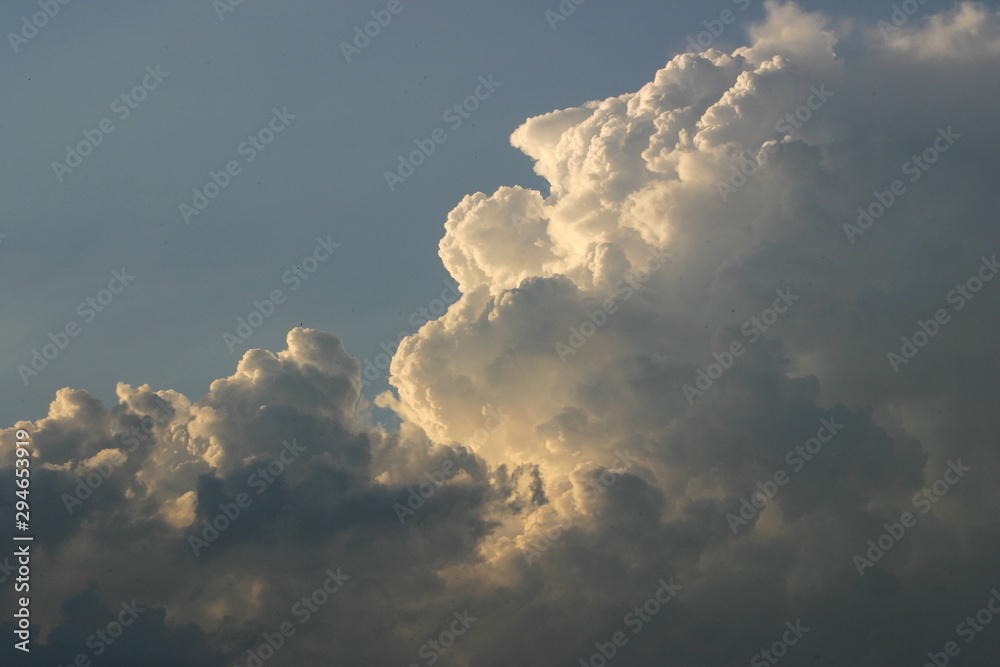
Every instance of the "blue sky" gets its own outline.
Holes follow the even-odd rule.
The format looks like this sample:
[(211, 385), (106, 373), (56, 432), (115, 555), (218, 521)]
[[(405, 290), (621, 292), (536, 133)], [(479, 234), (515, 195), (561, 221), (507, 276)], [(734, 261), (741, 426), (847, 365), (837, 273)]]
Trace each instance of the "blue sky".
[[(1000, 309), (996, 107), (1000, 64), (1000, 2), (724, 0), (705, 2), (579, 0), (306, 2), (17, 0), (0, 7), (2, 204), (0, 274), (6, 297), (0, 335), (0, 518), (30, 506), (31, 564), (30, 605), (12, 587), (13, 548), (0, 546), (0, 609), (30, 607), (30, 653), (0, 644), (3, 664), (222, 665), (441, 665), (445, 667), (768, 664), (865, 665), (940, 663), (942, 655), (990, 665), (1000, 653), (996, 564), (1000, 538), (996, 331)], [(9, 639), (21, 621), (7, 616), (0, 633)]]
[[(403, 2), (401, 12), (348, 64), (341, 48), (385, 3), (244, 3), (222, 14), (209, 1), (164, 3), (69, 3), (15, 54), (12, 46), (0, 66), (7, 87), (0, 138), (7, 156), (2, 278), (9, 287), (9, 313), (2, 326), (3, 391), (2, 421), (40, 417), (60, 386), (83, 387), (109, 401), (117, 381), (165, 387), (197, 396), (228, 371), (246, 348), (279, 346), (289, 328), (301, 324), (335, 332), (358, 359), (373, 359), (403, 331), (412, 332), (408, 316), (438, 296), (447, 277), (436, 254), (446, 213), (466, 194), (504, 186), (544, 187), (527, 157), (509, 147), (509, 135), (527, 117), (634, 90), (727, 8), (741, 17), (712, 43), (718, 47), (739, 45), (745, 23), (763, 15), (759, 3), (586, 2), (553, 30), (545, 11), (558, 11), (558, 3)], [(244, 347), (231, 354), (222, 338), (274, 288), (282, 288), (281, 276), (312, 250), (320, 234), (341, 245), (338, 255), (290, 296)], [(124, 267), (136, 275), (135, 283), (96, 318), (26, 387), (17, 369), (77, 315), (77, 305), (106, 286), (112, 270)], [(275, 107), (296, 115), (289, 129), (241, 172), (207, 210), (187, 223), (177, 209), (232, 159), (243, 161), (236, 148), (267, 124)], [(67, 144), (76, 144), (104, 118), (117, 119), (112, 102), (142, 82), (146, 66), (158, 66), (169, 75), (76, 170), (59, 180), (51, 162), (65, 159)], [(383, 173), (438, 127), (448, 130), (448, 140), (405, 184), (390, 192)], [(490, 75), (503, 85), (454, 133), (441, 115), (474, 91), (478, 77)], [(0, 24), (18, 29), (33, 3), (13, 3), (0, 10)], [(840, 2), (834, 10), (879, 17), (890, 3)], [(370, 397), (388, 387), (381, 379), (365, 391)]]

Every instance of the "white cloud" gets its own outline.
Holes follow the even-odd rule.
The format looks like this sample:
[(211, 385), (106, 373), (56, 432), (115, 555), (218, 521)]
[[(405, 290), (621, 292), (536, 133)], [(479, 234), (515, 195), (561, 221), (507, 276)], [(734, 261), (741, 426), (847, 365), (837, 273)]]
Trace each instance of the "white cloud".
[[(632, 645), (630, 663), (742, 664), (792, 617), (814, 627), (799, 656), (829, 664), (897, 663), (919, 654), (925, 636), (947, 631), (964, 598), (978, 602), (995, 563), (999, 506), (989, 484), (1000, 468), (994, 444), (995, 311), (1000, 290), (989, 285), (900, 376), (891, 372), (884, 356), (1000, 243), (992, 216), (997, 203), (988, 160), (998, 149), (986, 81), (998, 71), (992, 39), (1000, 19), (966, 4), (882, 44), (837, 58), (839, 27), (790, 3), (766, 2), (767, 20), (750, 30), (750, 45), (729, 55), (716, 51), (676, 56), (638, 91), (529, 119), (511, 137), (552, 188), (548, 195), (517, 187), (465, 197), (448, 216), (439, 255), (465, 294), (445, 314), (402, 341), (392, 363), (391, 391), (376, 400), (403, 419), (399, 430), (373, 427), (365, 417), (358, 364), (333, 335), (297, 327), (282, 351), (251, 350), (199, 400), (157, 391), (174, 409), (75, 516), (57, 519), (39, 544), (75, 568), (51, 564), (59, 590), (83, 591), (87, 580), (101, 581), (103, 599), (142, 596), (169, 611), (164, 637), (177, 619), (191, 620), (211, 651), (228, 655), (321, 581), (323, 569), (337, 564), (354, 578), (314, 623), (328, 632), (304, 633), (281, 657), (318, 656), (333, 635), (340, 656), (363, 656), (374, 665), (403, 660), (456, 609), (469, 607), (480, 622), (443, 660), (476, 665), (510, 664), (514, 650), (531, 652), (528, 664), (569, 664), (622, 624), (619, 612), (647, 598), (659, 578), (676, 576), (685, 589), (655, 626)], [(136, 425), (156, 404), (152, 388), (122, 385), (110, 409), (82, 391), (60, 390), (47, 418), (28, 425), (54, 497), (73, 482), (70, 472), (119, 448), (111, 424)], [(861, 579), (850, 558), (958, 455), (974, 472)], [(961, 144), (920, 177), (861, 245), (848, 244), (841, 226), (901, 173), (902, 165), (948, 124), (964, 135)], [(292, 438), (307, 449), (202, 556), (191, 559), (185, 539)], [(725, 519), (750, 494), (831, 416), (845, 428), (735, 537)], [(746, 348), (692, 406), (682, 391), (735, 342)], [(401, 525), (395, 508), (453, 460), (459, 469)], [(779, 148), (730, 198), (717, 191), (743, 155)], [(777, 124), (825, 83), (835, 97), (790, 132)], [(775, 322), (762, 318), (778, 291), (790, 289), (802, 299)], [(528, 565), (521, 552), (555, 525), (562, 527), (538, 561)], [(594, 332), (563, 362), (556, 350), (589, 320)], [(639, 282), (636, 270), (661, 250), (670, 260)], [(46, 631), (61, 622), (52, 599), (37, 609)], [(606, 485), (618, 451), (636, 458)], [(11, 467), (13, 429), (2, 432), (4, 466)], [(134, 565), (136, 579), (104, 576)], [(958, 591), (946, 606), (941, 590)]]

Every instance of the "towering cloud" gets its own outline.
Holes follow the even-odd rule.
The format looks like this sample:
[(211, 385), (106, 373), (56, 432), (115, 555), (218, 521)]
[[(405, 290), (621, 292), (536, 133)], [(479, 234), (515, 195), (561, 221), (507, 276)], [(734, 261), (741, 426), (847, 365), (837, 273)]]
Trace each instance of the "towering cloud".
[(750, 28), (748, 47), (677, 55), (641, 90), (528, 119), (511, 137), (550, 186), (546, 193), (516, 187), (466, 196), (448, 216), (439, 254), (464, 296), (402, 343), (391, 364), (391, 390), (375, 399), (403, 422), (395, 431), (370, 423), (357, 363), (331, 334), (297, 327), (278, 354), (253, 349), (197, 402), (174, 392), (119, 385), (117, 405), (106, 407), (83, 391), (60, 390), (48, 417), (0, 433), (3, 504), (13, 499), (14, 429), (32, 433), (38, 517), (36, 619), (44, 660), (61, 664), (95, 652), (86, 639), (133, 599), (147, 608), (102, 664), (249, 664), (271, 636), (269, 665), (324, 664), (564, 665), (599, 664), (602, 651), (625, 664), (742, 665), (788, 654), (789, 664), (917, 664), (952, 640), (966, 659), (981, 665), (1000, 650), (1000, 631), (984, 625), (968, 642), (957, 626), (985, 606), (995, 586), (1000, 504), (991, 483), (999, 471), (995, 331), (1000, 294), (993, 157), (1000, 152), (991, 96), (1000, 70), (1000, 15), (970, 2), (893, 27), (855, 26), (769, 0), (766, 21)]

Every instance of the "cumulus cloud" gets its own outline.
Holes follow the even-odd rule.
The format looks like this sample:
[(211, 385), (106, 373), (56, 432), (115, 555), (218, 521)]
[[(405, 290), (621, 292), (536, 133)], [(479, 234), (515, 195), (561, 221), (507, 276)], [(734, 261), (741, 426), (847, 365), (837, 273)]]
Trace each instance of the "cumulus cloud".
[(996, 56), (1000, 50), (1000, 34), (997, 27), (997, 10), (991, 11), (980, 3), (962, 2), (942, 14), (931, 16), (925, 25), (903, 31), (888, 23), (885, 33), (892, 51), (922, 60), (948, 59), (955, 60), (989, 59)]
[[(620, 658), (628, 664), (743, 665), (798, 619), (811, 629), (789, 653), (796, 664), (900, 664), (939, 650), (959, 622), (982, 607), (994, 585), (1000, 505), (990, 483), (999, 469), (991, 394), (1000, 359), (993, 351), (1000, 282), (985, 282), (958, 307), (950, 292), (978, 275), (999, 249), (990, 161), (998, 148), (990, 101), (1000, 57), (993, 45), (1000, 17), (970, 2), (910, 23), (859, 51), (839, 48), (851, 35), (829, 17), (773, 0), (743, 49), (677, 55), (638, 91), (529, 119), (510, 137), (550, 186), (547, 194), (517, 187), (466, 196), (447, 217), (439, 255), (464, 294), (445, 314), (402, 341), (391, 365), (391, 390), (375, 399), (403, 421), (397, 430), (369, 423), (358, 364), (332, 334), (297, 327), (279, 352), (252, 350), (201, 399), (121, 384), (116, 405), (105, 406), (82, 390), (62, 389), (44, 420), (15, 424), (31, 433), (39, 508), (37, 632), (49, 660), (70, 661), (119, 600), (136, 600), (151, 610), (120, 650), (154, 665), (160, 646), (184, 644), (184, 665), (240, 661), (286, 620), (297, 632), (268, 664), (420, 664), (420, 648), (466, 609), (476, 620), (439, 665), (576, 664), (621, 629), (630, 639)], [(950, 317), (910, 359), (895, 369), (888, 356), (942, 308)], [(671, 578), (683, 586), (676, 598), (635, 630), (628, 614)], [(886, 554), (859, 568), (857, 558), (905, 511), (917, 518)], [(303, 623), (293, 609), (338, 567), (350, 578)], [(0, 433), (5, 504), (13, 497), (14, 428)], [(212, 539), (212, 522), (243, 494), (251, 501)], [(63, 500), (95, 469), (101, 482), (78, 504)], [(1000, 639), (985, 633), (963, 655), (995, 655)], [(857, 231), (873, 201), (887, 209)]]

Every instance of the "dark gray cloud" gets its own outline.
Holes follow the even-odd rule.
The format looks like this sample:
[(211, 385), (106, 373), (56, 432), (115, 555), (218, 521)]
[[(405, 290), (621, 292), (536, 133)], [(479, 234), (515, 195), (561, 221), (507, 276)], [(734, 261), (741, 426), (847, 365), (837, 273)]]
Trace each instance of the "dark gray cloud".
[[(110, 407), (81, 390), (60, 389), (45, 419), (15, 424), (31, 433), (37, 520), (33, 609), (39, 661), (66, 661), (126, 600), (148, 608), (107, 652), (105, 664), (246, 664), (252, 655), (269, 654), (265, 664), (571, 665), (600, 664), (602, 651), (620, 664), (765, 665), (767, 650), (791, 664), (844, 665), (918, 664), (953, 640), (967, 663), (984, 664), (1000, 652), (1000, 632), (963, 624), (987, 605), (997, 582), (996, 418), (992, 406), (999, 283), (984, 279), (1000, 242), (992, 216), (997, 196), (989, 177), (997, 147), (988, 87), (1000, 70), (999, 15), (969, 2), (912, 20), (885, 38), (874, 23), (851, 25), (788, 3), (767, 2), (767, 20), (749, 30), (749, 47), (676, 56), (639, 91), (531, 118), (511, 137), (551, 187), (547, 194), (514, 187), (468, 196), (449, 214), (439, 254), (464, 294), (446, 313), (402, 341), (391, 365), (391, 389), (375, 401), (399, 417), (399, 427), (377, 426), (361, 390), (361, 366), (335, 335), (304, 327), (292, 329), (281, 351), (251, 350), (201, 398), (121, 383)], [(897, 178), (906, 188), (862, 235), (846, 233), (861, 208), (886, 198)], [(15, 428), (0, 432), (3, 509), (12, 509)], [(898, 369), (889, 356), (922, 329), (928, 340)], [(66, 504), (83, 479), (95, 482), (89, 496)], [(942, 308), (950, 317), (930, 335), (926, 323)], [(936, 158), (913, 172), (914, 155)]]

